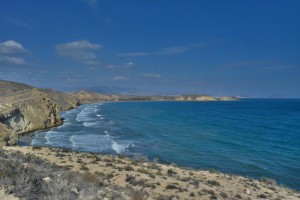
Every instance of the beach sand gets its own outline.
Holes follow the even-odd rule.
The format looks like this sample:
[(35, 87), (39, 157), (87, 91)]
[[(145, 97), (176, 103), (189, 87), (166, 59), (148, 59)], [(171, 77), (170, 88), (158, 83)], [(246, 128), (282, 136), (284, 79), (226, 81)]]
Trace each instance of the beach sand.
[(226, 174), (214, 171), (195, 170), (182, 168), (171, 165), (159, 164), (160, 163), (138, 161), (120, 156), (107, 155), (87, 153), (80, 153), (67, 150), (58, 149), (43, 147), (28, 147), (12, 146), (3, 148), (9, 152), (19, 151), (25, 154), (31, 154), (50, 162), (60, 166), (67, 166), (72, 171), (78, 171), (83, 173), (88, 171), (96, 176), (100, 176), (110, 184), (122, 187), (130, 186), (137, 190), (143, 190), (149, 194), (148, 199), (156, 199), (161, 195), (168, 197), (172, 196), (176, 199), (268, 199), (280, 199), (295, 200), (300, 199), (300, 194), (295, 191), (277, 185), (274, 181), (267, 179), (261, 181), (234, 175)]

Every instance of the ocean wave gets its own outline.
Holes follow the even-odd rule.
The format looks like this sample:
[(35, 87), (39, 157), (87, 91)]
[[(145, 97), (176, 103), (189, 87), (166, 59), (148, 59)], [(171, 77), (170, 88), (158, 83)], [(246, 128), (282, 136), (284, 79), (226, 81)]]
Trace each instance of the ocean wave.
[(112, 143), (112, 148), (116, 153), (120, 154), (125, 153), (125, 152), (128, 147), (128, 145), (122, 145), (114, 141)]
[(77, 115), (76, 117), (76, 121), (81, 122), (90, 121), (94, 120), (92, 116), (92, 114), (95, 114), (95, 111), (93, 107), (91, 106), (87, 106), (81, 110)]
[(83, 122), (83, 125), (86, 127), (99, 127), (99, 123), (97, 122)]
[(108, 131), (105, 131), (105, 135), (89, 134), (76, 135), (72, 135), (69, 139), (71, 143), (71, 148), (78, 150), (96, 152), (110, 152), (112, 149), (116, 154), (121, 154), (126, 152), (129, 146), (129, 143), (125, 144), (115, 141), (113, 137), (111, 135), (110, 136)]

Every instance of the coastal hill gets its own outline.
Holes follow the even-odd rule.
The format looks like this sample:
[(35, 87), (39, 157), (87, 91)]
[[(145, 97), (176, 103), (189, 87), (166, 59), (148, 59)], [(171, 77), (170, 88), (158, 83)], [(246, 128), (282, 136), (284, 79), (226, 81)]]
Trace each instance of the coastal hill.
[(60, 116), (60, 111), (72, 109), (79, 105), (89, 103), (104, 101), (185, 101), (206, 101), (229, 100), (237, 100), (237, 98), (231, 97), (225, 97), (217, 98), (205, 95), (194, 95), (172, 96), (142, 96), (128, 95), (106, 94), (102, 94), (83, 90), (75, 93), (66, 93), (57, 91), (50, 89), (38, 89), (26, 84), (0, 80), (0, 146), (7, 145), (11, 145), (17, 143), (18, 135), (38, 130), (45, 129), (61, 125), (64, 121)]
[[(0, 91), (1, 95), (0, 102), (0, 145), (11, 144), (16, 143), (17, 138), (17, 134), (20, 134), (36, 130), (48, 128), (62, 124), (62, 120), (59, 114), (60, 111), (70, 109), (76, 107), (77, 101), (76, 99), (62, 93), (51, 90), (40, 90), (27, 85), (17, 83), (0, 81)], [(3, 85), (6, 87), (1, 87)]]

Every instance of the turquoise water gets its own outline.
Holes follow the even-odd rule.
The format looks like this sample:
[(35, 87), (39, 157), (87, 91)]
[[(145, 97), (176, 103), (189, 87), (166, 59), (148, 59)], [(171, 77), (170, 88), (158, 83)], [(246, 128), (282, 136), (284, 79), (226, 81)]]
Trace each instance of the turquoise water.
[(63, 112), (65, 122), (63, 126), (46, 131), (37, 132), (31, 143), (40, 146), (65, 147), (80, 151), (98, 152), (116, 154), (126, 154), (130, 156), (136, 153), (141, 153), (151, 159), (157, 158), (165, 162), (175, 163), (180, 166), (191, 167), (198, 169), (214, 169), (219, 171), (257, 178), (266, 177), (273, 178), (279, 183), (300, 191), (300, 100), (258, 99), (244, 99), (240, 101), (216, 102), (134, 102), (100, 103), (81, 106), (74, 110)]

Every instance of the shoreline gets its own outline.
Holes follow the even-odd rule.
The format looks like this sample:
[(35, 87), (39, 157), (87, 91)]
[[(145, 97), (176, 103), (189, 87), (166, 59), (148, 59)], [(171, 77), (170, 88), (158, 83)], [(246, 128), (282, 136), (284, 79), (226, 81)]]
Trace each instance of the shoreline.
[(160, 195), (166, 197), (176, 196), (180, 199), (248, 199), (280, 199), (295, 200), (300, 198), (300, 192), (276, 184), (275, 180), (264, 178), (258, 180), (237, 175), (227, 174), (211, 170), (200, 170), (188, 169), (172, 165), (146, 161), (140, 158), (130, 158), (119, 155), (109, 155), (98, 153), (94, 153), (78, 152), (65, 149), (45, 147), (36, 147), (28, 146), (26, 147), (16, 146), (2, 148), (7, 152), (19, 152), (24, 155), (30, 155), (38, 157), (47, 162), (66, 168), (70, 171), (74, 171), (82, 173), (91, 173), (93, 176), (98, 177), (114, 186), (124, 188), (131, 187), (135, 190), (140, 190), (148, 194), (148, 199), (156, 199)]
[[(34, 138), (35, 138), (35, 134), (39, 131), (45, 131), (55, 129), (58, 127), (63, 126), (65, 122), (65, 119), (60, 125), (46, 129), (43, 129), (31, 132), (21, 136), (22, 137), (27, 136), (29, 142), (25, 143), (26, 144), (19, 143), (20, 140), (18, 140), (18, 143), (16, 146), (33, 146), (31, 143)], [(213, 170), (218, 169), (224, 173), (232, 173), (236, 175), (245, 176), (243, 177), (248, 177), (248, 174), (238, 173), (237, 172), (239, 171), (225, 171), (221, 169), (221, 170), (216, 166), (213, 168), (208, 168), (196, 166), (190, 167), (183, 164), (179, 164), (180, 167), (195, 170)], [(105, 102), (101, 101), (102, 102), (97, 102), (79, 105), (81, 106), (97, 104), (112, 103), (117, 103), (120, 101), (109, 101)], [(51, 147), (54, 148), (63, 149), (72, 151), (76, 152), (78, 150), (66, 147)], [(120, 154), (112, 152), (108, 152), (110, 153), (104, 153), (105, 155), (114, 155), (112, 156), (120, 155), (124, 156), (124, 154)], [(171, 162), (173, 161), (168, 161), (168, 158), (165, 158), (165, 160), (161, 160), (160, 163), (167, 164), (173, 163)], [(262, 175), (258, 176), (249, 176), (257, 180), (265, 176)], [(62, 112), (65, 112), (70, 111), (78, 108), (80, 106), (64, 111)], [(84, 153), (91, 153), (91, 152), (87, 150), (85, 151), (79, 151), (77, 152)], [(126, 157), (132, 159), (133, 154), (131, 155), (127, 154)], [(287, 183), (284, 187), (288, 187), (293, 189), (295, 188), (291, 186), (289, 187)], [(46, 145), (44, 146), (39, 146), (42, 147), (50, 147), (50, 145)], [(156, 101), (145, 101), (148, 102), (158, 102)], [(99, 152), (95, 153), (104, 154), (100, 152)], [(153, 161), (153, 157), (149, 157), (152, 159)], [(122, 103), (127, 101), (122, 101), (124, 102), (119, 102)], [(135, 102), (137, 101), (133, 101), (131, 102)], [(173, 101), (168, 101), (171, 102)], [(188, 102), (190, 101), (185, 101)]]
[[(101, 103), (126, 103), (126, 102), (130, 103), (139, 102), (137, 103), (144, 102), (225, 102), (238, 101), (236, 100), (223, 100), (209, 101), (205, 101), (187, 100), (179, 100), (181, 101), (175, 100), (135, 100), (129, 101), (123, 100), (125, 101), (102, 101), (92, 102), (81, 104), (75, 107), (73, 107), (69, 109), (62, 110), (59, 112), (65, 112), (70, 111), (76, 109), (81, 106), (85, 105)], [(13, 146), (18, 146), (18, 144), (20, 137), (21, 137), (32, 134), (36, 132), (41, 131), (51, 130), (52, 128), (56, 128), (64, 125), (64, 120), (62, 117), (61, 123), (53, 125), (54, 126), (43, 128), (39, 128), (32, 130), (26, 132), (18, 133), (18, 140), (16, 144), (12, 145)]]

